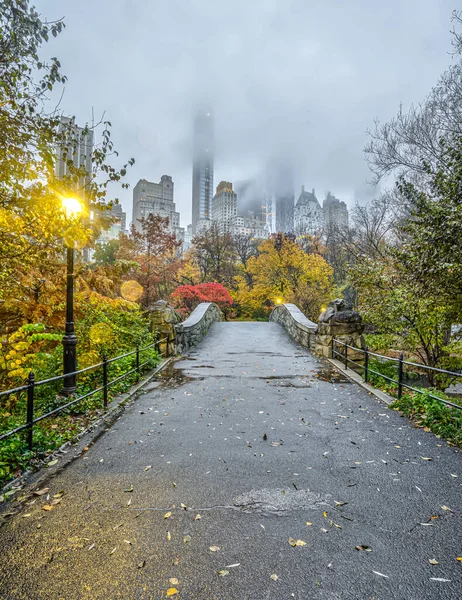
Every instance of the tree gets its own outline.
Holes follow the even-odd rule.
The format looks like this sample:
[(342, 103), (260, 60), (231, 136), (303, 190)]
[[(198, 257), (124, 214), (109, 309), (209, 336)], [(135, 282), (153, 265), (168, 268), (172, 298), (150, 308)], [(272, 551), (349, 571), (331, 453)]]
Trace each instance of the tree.
[(233, 302), (228, 290), (222, 285), (218, 283), (202, 283), (197, 285), (189, 285), (179, 286), (171, 295), (172, 302), (179, 310), (185, 314), (190, 314), (201, 302), (212, 302), (218, 305), (226, 314), (226, 310)]
[(180, 244), (176, 239), (175, 235), (168, 231), (168, 218), (163, 218), (158, 215), (150, 214), (147, 218), (140, 219), (140, 227), (138, 231), (133, 224), (130, 236), (120, 235), (120, 247), (118, 253), (118, 258), (128, 260), (137, 265), (136, 269), (131, 273), (131, 277), (142, 286), (143, 292), (141, 303), (144, 308), (148, 308), (155, 301), (170, 294), (177, 280), (177, 273), (182, 264), (177, 254)]
[(236, 274), (235, 253), (233, 239), (230, 233), (221, 233), (217, 224), (213, 222), (209, 229), (195, 236), (192, 241), (193, 246), (192, 251), (196, 262), (200, 270), (201, 276), (201, 282), (214, 282), (221, 283), (230, 287)]
[(295, 241), (279, 234), (261, 243), (258, 248), (258, 256), (249, 258), (247, 268), (252, 278), (252, 285), (242, 276), (237, 277), (238, 288), (236, 295), (237, 302), (251, 312), (268, 311), (277, 303), (284, 302), (295, 302), (312, 320), (317, 320), (322, 306), (332, 299), (333, 290), (332, 269), (320, 255), (312, 254), (308, 256)]
[(375, 182), (392, 173), (404, 176), (423, 189), (427, 181), (427, 164), (435, 169), (446, 170), (450, 168), (442, 141), (450, 142), (462, 136), (462, 52), (461, 35), (455, 28), (462, 23), (462, 13), (454, 11), (453, 18), (455, 25), (453, 32), (454, 55), (459, 56), (457, 63), (449, 67), (441, 76), (424, 101), (406, 111), (401, 106), (396, 116), (386, 123), (375, 122), (374, 128), (369, 131), (370, 141), (365, 148), (366, 158), (373, 173)]

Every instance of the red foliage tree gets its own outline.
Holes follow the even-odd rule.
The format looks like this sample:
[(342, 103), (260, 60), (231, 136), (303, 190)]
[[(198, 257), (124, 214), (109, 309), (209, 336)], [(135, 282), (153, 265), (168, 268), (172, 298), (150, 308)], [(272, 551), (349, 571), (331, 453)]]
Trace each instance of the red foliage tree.
[(172, 303), (177, 307), (180, 312), (189, 314), (202, 302), (212, 302), (217, 304), (224, 311), (233, 303), (232, 299), (227, 289), (222, 284), (216, 283), (203, 283), (195, 285), (188, 285), (180, 286), (174, 290), (171, 296)]

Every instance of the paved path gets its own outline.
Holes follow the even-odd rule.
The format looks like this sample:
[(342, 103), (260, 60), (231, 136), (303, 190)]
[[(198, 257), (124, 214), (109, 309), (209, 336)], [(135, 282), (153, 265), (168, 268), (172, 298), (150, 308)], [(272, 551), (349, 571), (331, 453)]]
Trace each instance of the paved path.
[[(48, 513), (42, 510), (46, 497), (25, 508), (28, 517), (16, 515), (2, 527), (0, 599), (141, 600), (166, 598), (169, 587), (179, 590), (175, 598), (192, 600), (389, 599), (460, 599), (462, 588), (462, 537), (460, 513), (462, 474), (460, 454), (430, 433), (412, 428), (408, 420), (389, 410), (354, 384), (342, 381), (306, 351), (296, 346), (276, 323), (225, 323), (214, 325), (208, 337), (158, 385), (153, 385), (85, 454), (49, 481), (50, 493), (64, 492), (61, 503)], [(289, 537), (306, 542), (304, 546), (291, 547)]]

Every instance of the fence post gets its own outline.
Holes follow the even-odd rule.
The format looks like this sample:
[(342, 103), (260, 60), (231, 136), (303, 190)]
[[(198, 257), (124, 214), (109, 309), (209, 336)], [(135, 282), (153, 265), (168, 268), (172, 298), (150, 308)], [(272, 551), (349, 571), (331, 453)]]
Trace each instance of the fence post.
[(368, 366), (369, 357), (368, 352), (368, 348), (366, 345), (365, 350), (365, 354), (364, 373), (364, 380), (366, 384), (368, 381), (368, 370), (369, 364)]
[(107, 394), (108, 387), (107, 366), (107, 358), (106, 354), (103, 354), (103, 402), (104, 408), (107, 408), (108, 402), (108, 392)]
[(28, 376), (27, 403), (27, 430), (26, 439), (29, 450), (32, 450), (33, 444), (33, 430), (34, 408), (34, 391), (35, 377), (33, 372), (31, 371)]
[(403, 385), (402, 386), (403, 380), (403, 353), (401, 353), (399, 357), (398, 368), (398, 399), (401, 399), (402, 395)]
[(137, 381), (139, 381), (140, 371), (140, 358), (139, 345), (137, 342), (136, 347), (136, 365), (137, 377)]
[(345, 342), (345, 369), (349, 368), (348, 367), (348, 346)]

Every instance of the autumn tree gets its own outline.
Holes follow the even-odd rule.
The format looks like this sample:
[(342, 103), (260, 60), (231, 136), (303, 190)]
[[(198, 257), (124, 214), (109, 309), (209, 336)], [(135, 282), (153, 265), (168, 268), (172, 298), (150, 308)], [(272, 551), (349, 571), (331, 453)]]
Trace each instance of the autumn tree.
[(171, 296), (172, 302), (176, 308), (186, 315), (190, 314), (201, 302), (212, 302), (218, 305), (224, 311), (226, 316), (228, 307), (233, 303), (232, 299), (227, 289), (222, 285), (218, 283), (203, 283), (195, 285), (183, 285), (175, 289)]
[(251, 286), (242, 275), (237, 278), (237, 287), (236, 300), (250, 312), (269, 311), (276, 302), (295, 302), (310, 319), (317, 320), (322, 306), (332, 299), (333, 289), (333, 270), (321, 256), (316, 254), (306, 254), (297, 242), (280, 234), (261, 243), (258, 248), (258, 256), (249, 258), (247, 267), (252, 279)]
[(136, 266), (129, 276), (135, 280), (142, 286), (143, 292), (141, 303), (144, 308), (148, 308), (156, 300), (167, 297), (175, 287), (177, 279), (177, 273), (183, 261), (178, 257), (178, 249), (180, 244), (176, 239), (175, 234), (168, 232), (168, 219), (156, 215), (151, 214), (146, 218), (141, 219), (139, 229), (133, 225), (129, 236), (120, 235), (120, 247), (117, 254), (118, 258), (130, 261)]
[(202, 232), (194, 237), (192, 243), (193, 244), (192, 251), (194, 259), (200, 270), (201, 282), (214, 282), (221, 283), (226, 286), (230, 287), (236, 272), (236, 263), (235, 250), (232, 237), (230, 233), (221, 233), (217, 224), (213, 222), (210, 229)]

